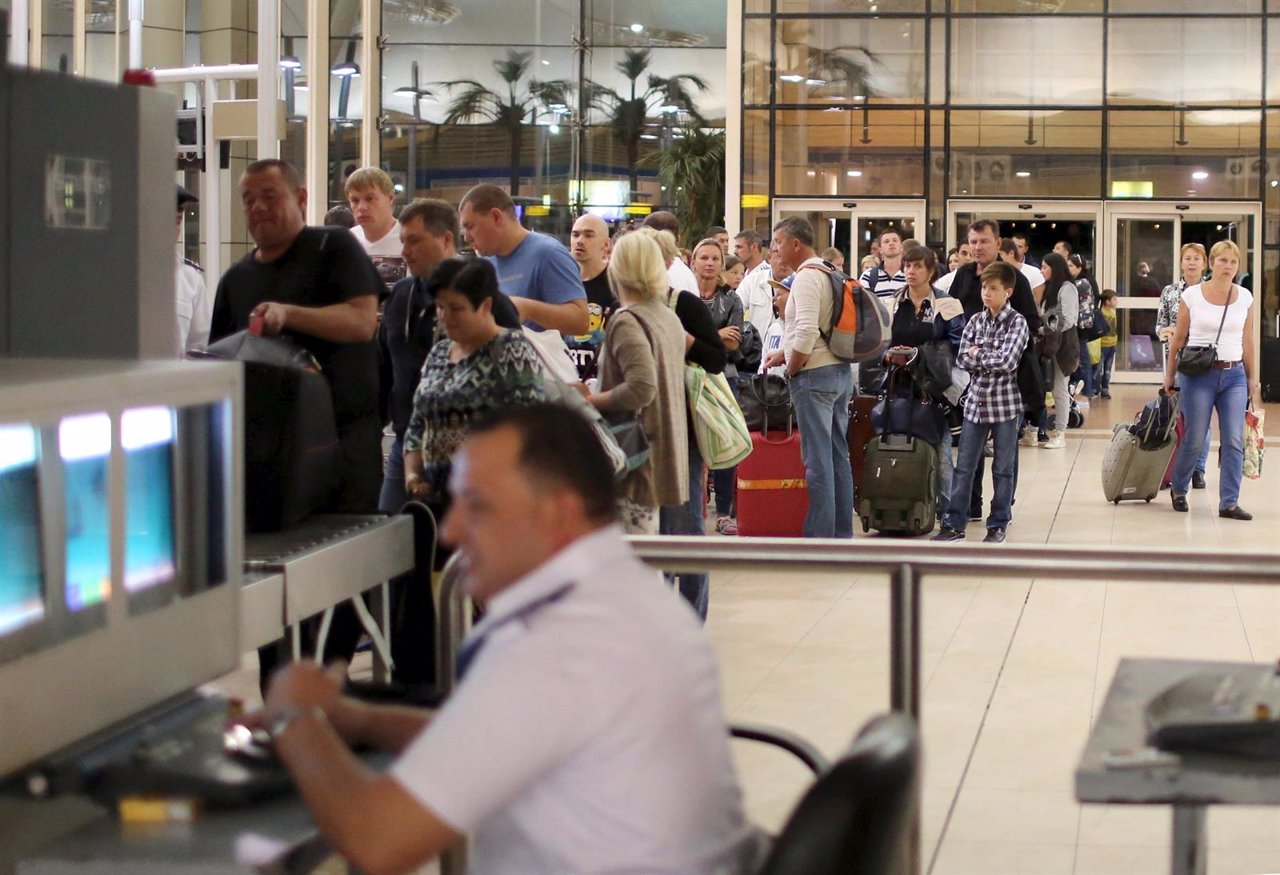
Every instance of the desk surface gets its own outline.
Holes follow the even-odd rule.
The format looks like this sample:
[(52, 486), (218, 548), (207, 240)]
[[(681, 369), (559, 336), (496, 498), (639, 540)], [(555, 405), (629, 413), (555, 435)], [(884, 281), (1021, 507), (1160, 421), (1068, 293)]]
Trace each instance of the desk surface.
[[(1145, 746), (1147, 733), (1143, 711), (1148, 701), (1165, 688), (1195, 674), (1238, 664), (1160, 659), (1122, 659), (1090, 735), (1076, 774), (1076, 798), (1083, 803), (1149, 803), (1280, 804), (1280, 763), (1266, 763), (1213, 754), (1184, 754), (1180, 765), (1148, 768), (1109, 768), (1102, 763), (1106, 752)], [(1274, 671), (1274, 664), (1257, 664), (1258, 673)]]

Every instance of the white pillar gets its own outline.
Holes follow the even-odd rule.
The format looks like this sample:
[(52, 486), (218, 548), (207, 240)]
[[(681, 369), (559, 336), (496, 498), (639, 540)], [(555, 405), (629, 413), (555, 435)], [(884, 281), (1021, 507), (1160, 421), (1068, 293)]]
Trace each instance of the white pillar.
[(17, 66), (27, 66), (29, 58), (29, 31), (30, 15), (29, 0), (13, 0), (10, 10), (10, 24), (11, 30), (9, 51), (8, 56), (10, 64)]
[(741, 228), (741, 209), (743, 136), (742, 119), (743, 33), (742, 0), (727, 0), (726, 57), (725, 158), (725, 224), (733, 234)]
[(145, 0), (128, 0), (128, 59), (127, 68), (132, 69), (141, 69), (143, 65), (143, 26), (145, 14), (144, 6)]
[(329, 5), (311, 1), (308, 5), (306, 69), (309, 88), (307, 95), (306, 160), (305, 182), (308, 190), (307, 223), (314, 225), (321, 224), (327, 208), (329, 158), (330, 92)]
[(257, 138), (258, 159), (278, 158), (280, 134), (278, 119), (280, 40), (279, 0), (258, 0), (257, 61), (258, 65)]

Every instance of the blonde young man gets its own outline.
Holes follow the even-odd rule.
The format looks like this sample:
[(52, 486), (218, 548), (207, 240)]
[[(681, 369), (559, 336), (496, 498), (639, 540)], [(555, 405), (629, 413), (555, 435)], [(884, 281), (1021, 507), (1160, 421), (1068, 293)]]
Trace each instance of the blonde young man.
[(345, 193), (356, 224), (350, 231), (373, 261), (384, 282), (390, 287), (407, 275), (400, 237), (400, 224), (393, 214), (395, 195), (393, 184), (389, 175), (378, 167), (363, 167), (351, 174), (345, 185)]

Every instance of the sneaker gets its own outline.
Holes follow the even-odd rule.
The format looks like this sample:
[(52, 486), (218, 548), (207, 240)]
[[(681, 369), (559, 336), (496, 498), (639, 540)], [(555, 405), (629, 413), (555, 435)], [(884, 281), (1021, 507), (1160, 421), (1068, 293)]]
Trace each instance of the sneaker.
[(1066, 444), (1064, 432), (1055, 430), (1050, 432), (1048, 442), (1043, 446), (1047, 449), (1058, 449), (1065, 448)]
[(987, 529), (987, 534), (982, 543), (1001, 543), (1005, 542), (1006, 536), (1005, 529), (998, 527), (991, 527)]
[(1101, 399), (1106, 400), (1111, 400), (1111, 395), (1109, 391), (1104, 389), (1100, 394)]
[(959, 541), (965, 539), (965, 532), (943, 526), (938, 534), (934, 535), (930, 540), (940, 542)]
[(1019, 445), (1023, 447), (1036, 447), (1038, 444), (1038, 434), (1032, 429), (1025, 429), (1022, 433), (1019, 439)]
[(984, 458), (994, 458), (994, 448), (989, 442), (984, 448), (983, 453)]
[(730, 536), (734, 536), (738, 535), (738, 526), (735, 520), (731, 517), (725, 516), (717, 517), (716, 526), (716, 532), (722, 535)]
[(980, 509), (977, 511), (971, 511), (967, 517), (968, 521), (981, 521), (983, 518), (983, 513)]

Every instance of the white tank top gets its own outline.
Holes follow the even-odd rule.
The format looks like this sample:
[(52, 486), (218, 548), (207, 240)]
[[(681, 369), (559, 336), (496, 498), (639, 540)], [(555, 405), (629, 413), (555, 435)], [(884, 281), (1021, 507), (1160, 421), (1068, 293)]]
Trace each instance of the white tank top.
[(1207, 346), (1215, 344), (1220, 322), (1222, 323), (1221, 335), (1216, 344), (1218, 361), (1238, 361), (1243, 359), (1243, 332), (1254, 297), (1249, 291), (1238, 285), (1234, 285), (1224, 321), (1222, 306), (1211, 304), (1205, 300), (1201, 284), (1186, 288), (1182, 296), (1182, 306), (1187, 307), (1190, 324), (1187, 346)]

